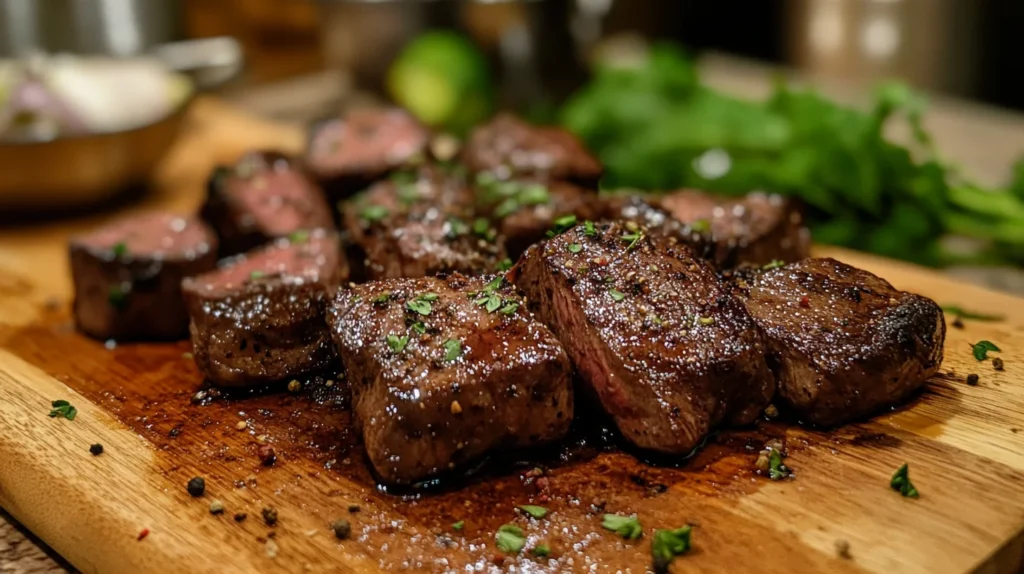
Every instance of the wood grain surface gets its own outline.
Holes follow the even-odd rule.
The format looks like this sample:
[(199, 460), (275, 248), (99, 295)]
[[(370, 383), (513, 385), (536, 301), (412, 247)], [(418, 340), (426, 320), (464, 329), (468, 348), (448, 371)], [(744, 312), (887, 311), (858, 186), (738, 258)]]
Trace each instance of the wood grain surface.
[[(101, 221), (97, 219), (5, 232), (0, 237), (0, 505), (84, 572), (279, 572), (480, 571), (547, 571), (644, 572), (648, 567), (652, 529), (694, 524), (694, 550), (674, 563), (673, 572), (1018, 572), (1024, 548), (1024, 316), (1022, 300), (953, 281), (923, 269), (839, 250), (820, 251), (877, 273), (902, 288), (975, 311), (1006, 315), (1000, 322), (965, 321), (964, 329), (950, 328), (942, 372), (907, 405), (867, 422), (825, 432), (775, 422), (718, 434), (694, 458), (677, 465), (650, 464), (609, 438), (577, 429), (568, 446), (488, 462), (473, 478), (445, 481), (435, 488), (395, 493), (376, 487), (349, 425), (343, 381), (309, 380), (299, 394), (273, 389), (257, 394), (190, 401), (202, 382), (187, 356), (187, 344), (105, 346), (75, 334), (67, 314), (70, 289), (64, 250), (68, 234)], [(303, 141), (296, 127), (260, 123), (211, 100), (198, 100), (182, 142), (161, 173), (159, 191), (136, 209), (158, 206), (190, 211), (198, 204), (203, 179), (212, 165), (259, 145), (294, 151)], [(492, 542), (495, 529), (508, 521), (524, 528), (531, 546), (545, 541), (555, 550), (551, 559), (501, 557)], [(795, 477), (774, 483), (752, 472), (757, 448), (768, 438), (785, 440)], [(627, 542), (600, 527), (602, 512), (637, 513), (644, 527), (644, 539)], [(971, 357), (969, 343), (988, 338), (1003, 348), (1004, 372)], [(907, 461), (921, 499), (904, 499), (887, 487), (890, 475)], [(74, 422), (46, 417), (51, 399), (72, 401), (80, 411)], [(515, 505), (533, 503), (551, 508), (551, 515), (540, 521), (517, 514)], [(184, 489), (189, 477), (205, 476), (207, 495), (192, 499)], [(352, 537), (338, 541), (328, 526), (339, 517), (352, 523)], [(264, 467), (257, 452), (264, 443), (276, 448), (277, 463)], [(280, 513), (276, 525), (264, 524), (260, 511), (269, 505)], [(212, 516), (208, 509), (214, 498), (222, 501), (228, 512)], [(89, 444), (103, 443), (104, 455), (91, 456)], [(970, 372), (981, 376), (977, 387), (964, 383)], [(535, 464), (544, 468), (543, 482), (531, 470)], [(466, 523), (462, 532), (449, 527), (459, 519)]]

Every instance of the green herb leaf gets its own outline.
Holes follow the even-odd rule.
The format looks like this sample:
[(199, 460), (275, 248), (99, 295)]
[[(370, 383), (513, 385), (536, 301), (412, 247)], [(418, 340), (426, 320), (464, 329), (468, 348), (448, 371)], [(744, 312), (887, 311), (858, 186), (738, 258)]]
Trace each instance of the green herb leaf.
[(484, 303), (484, 306), (488, 313), (492, 313), (500, 308), (502, 304), (501, 297), (491, 294)]
[(424, 301), (433, 302), (439, 299), (439, 295), (431, 292), (426, 292), (428, 293), (421, 294), (418, 298)]
[(371, 303), (375, 305), (384, 305), (390, 300), (391, 296), (391, 292), (389, 291), (381, 294), (371, 299)]
[(469, 233), (470, 226), (460, 219), (455, 217), (450, 217), (447, 222), (448, 224), (448, 231), (446, 234), (447, 237), (453, 239)]
[(973, 354), (977, 361), (981, 361), (985, 360), (989, 351), (1001, 352), (1000, 348), (989, 341), (983, 340), (971, 345)]
[(533, 518), (538, 519), (543, 519), (548, 513), (548, 509), (540, 506), (532, 505), (519, 505), (518, 508)]
[(422, 322), (416, 322), (411, 325), (411, 329), (418, 334), (422, 335), (425, 334), (426, 330), (425, 324)]
[(574, 214), (571, 214), (559, 217), (554, 220), (554, 225), (553, 229), (548, 231), (546, 235), (548, 238), (552, 238), (565, 232), (575, 226), (577, 218)]
[(582, 249), (582, 245), (578, 243), (572, 243), (567, 246), (568, 251), (574, 254), (579, 253)]
[(675, 557), (687, 553), (691, 548), (691, 537), (692, 529), (689, 525), (685, 527), (673, 530), (665, 530), (659, 529), (655, 530), (652, 545), (652, 552), (653, 568), (655, 572), (660, 573), (668, 572), (669, 566)]
[(454, 530), (458, 531), (462, 531), (464, 528), (465, 522), (462, 520), (452, 523), (451, 528)]
[(361, 210), (360, 215), (361, 219), (372, 223), (383, 219), (388, 216), (390, 212), (386, 207), (379, 205), (368, 205)]
[(264, 272), (259, 270), (255, 270), (251, 272), (250, 271), (249, 278), (251, 280), (256, 280), (261, 278), (265, 276)]
[(124, 289), (122, 285), (112, 285), (108, 294), (108, 303), (116, 309), (123, 309), (126, 307), (128, 300), (128, 293), (126, 289)]
[(630, 540), (636, 540), (642, 536), (642, 527), (636, 515), (627, 516), (623, 516), (612, 514), (606, 514), (603, 516), (602, 527), (611, 531), (615, 532), (624, 538)]
[(487, 284), (481, 292), (491, 292), (501, 288), (504, 281), (504, 276), (498, 276)]
[(622, 236), (622, 240), (628, 242), (626, 250), (628, 251), (634, 248), (643, 237), (643, 232), (635, 231)]
[(482, 218), (478, 218), (474, 220), (472, 229), (473, 233), (488, 240), (493, 240), (497, 232), (490, 227), (488, 220)]
[(596, 231), (595, 226), (593, 222), (589, 220), (584, 222), (584, 232), (585, 236), (592, 237), (596, 235)]
[(894, 490), (898, 491), (903, 497), (918, 498), (919, 493), (910, 480), (909, 475), (909, 468), (907, 463), (904, 463), (893, 475), (890, 482), (890, 487)]
[(509, 258), (505, 258), (497, 264), (497, 270), (503, 272), (508, 270), (512, 268), (514, 264)]
[(445, 350), (445, 354), (444, 361), (450, 362), (458, 359), (462, 352), (462, 348), (461, 341), (453, 339), (449, 339), (443, 343), (443, 347)]
[(307, 230), (297, 230), (289, 235), (288, 238), (291, 243), (303, 243), (307, 241), (310, 237), (310, 232)]
[(619, 302), (625, 299), (625, 294), (615, 289), (609, 289), (608, 293), (610, 294), (614, 301)]
[(519, 306), (517, 302), (510, 301), (500, 308), (498, 312), (505, 315), (511, 315), (515, 313)]
[(790, 476), (791, 471), (783, 462), (782, 452), (775, 448), (771, 448), (769, 455), (769, 478), (772, 480), (781, 480)]
[(513, 554), (517, 554), (524, 548), (526, 540), (524, 532), (517, 526), (510, 524), (500, 526), (496, 534), (496, 543), (499, 550), (506, 553)]
[(49, 417), (54, 418), (61, 417), (67, 419), (65, 420), (73, 421), (77, 415), (77, 409), (66, 400), (55, 400), (50, 403), (52, 408), (48, 415)]
[(784, 266), (785, 262), (781, 260), (775, 259), (768, 263), (762, 266), (762, 270), (769, 270), (779, 268)]
[(696, 320), (702, 325), (709, 326), (714, 324), (715, 322), (715, 318), (713, 317), (700, 317)]
[(397, 336), (393, 334), (386, 335), (386, 341), (391, 350), (395, 353), (401, 353), (406, 347), (409, 340), (409, 336)]
[(527, 184), (520, 189), (517, 194), (517, 199), (520, 204), (525, 206), (546, 204), (550, 199), (548, 190), (545, 186), (538, 184)]
[(432, 310), (432, 306), (430, 302), (420, 298), (416, 298), (406, 302), (406, 306), (408, 310), (415, 312), (423, 316), (428, 316)]
[(711, 230), (710, 222), (706, 219), (698, 219), (690, 224), (690, 229), (695, 232), (702, 234), (707, 233)]
[(977, 313), (965, 310), (960, 307), (950, 305), (941, 307), (944, 312), (964, 319), (982, 321), (1001, 321), (1006, 318), (1002, 315), (998, 315)]
[(507, 198), (500, 203), (494, 210), (494, 216), (500, 219), (512, 214), (520, 208), (520, 205), (515, 198)]
[(550, 556), (551, 550), (549, 546), (545, 544), (541, 544), (534, 547), (531, 552), (534, 556), (543, 558)]
[(122, 242), (118, 242), (112, 247), (112, 251), (115, 258), (120, 258), (124, 257), (127, 253), (128, 249), (126, 243)]

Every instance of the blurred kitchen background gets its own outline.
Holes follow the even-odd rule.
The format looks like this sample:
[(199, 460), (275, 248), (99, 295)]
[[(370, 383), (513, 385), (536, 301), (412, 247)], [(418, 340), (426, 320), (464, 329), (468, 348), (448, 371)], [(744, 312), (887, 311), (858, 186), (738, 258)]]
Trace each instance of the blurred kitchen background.
[[(1016, 45), (1024, 20), (1024, 3), (1012, 0), (533, 0), (527, 1), (161, 0), (0, 0), (0, 56), (24, 56), (37, 51), (159, 55), (190, 75), (197, 89), (269, 118), (305, 122), (338, 114), (344, 107), (396, 100), (439, 129), (461, 133), (497, 108), (512, 108), (538, 122), (561, 123), (579, 134), (610, 167), (605, 187), (665, 188), (694, 186), (732, 195), (763, 187), (802, 198), (810, 209), (816, 240), (935, 266), (948, 267), (1003, 289), (1024, 290), (1018, 269), (1024, 261), (1024, 164), (1015, 162), (1024, 151), (1024, 68)], [(218, 40), (164, 53), (155, 48), (195, 37)], [(0, 165), (15, 152), (0, 141)], [(0, 73), (0, 102), (5, 93)]]

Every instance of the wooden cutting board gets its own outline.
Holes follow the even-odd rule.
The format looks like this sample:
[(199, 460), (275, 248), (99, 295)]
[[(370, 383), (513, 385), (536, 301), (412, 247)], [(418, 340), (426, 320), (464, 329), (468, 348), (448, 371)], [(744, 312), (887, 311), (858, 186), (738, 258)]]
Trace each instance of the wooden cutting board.
[[(201, 383), (185, 344), (105, 346), (75, 334), (68, 315), (70, 288), (64, 249), (67, 234), (99, 223), (100, 217), (0, 233), (0, 505), (84, 572), (349, 572), (470, 570), (641, 572), (648, 568), (652, 529), (694, 525), (692, 552), (674, 562), (674, 572), (918, 572), (922, 573), (1019, 572), (1024, 546), (1024, 301), (950, 280), (935, 272), (842, 250), (820, 250), (945, 304), (1006, 316), (1001, 322), (964, 321), (964, 329), (950, 328), (942, 372), (906, 406), (865, 423), (824, 432), (776, 423), (718, 434), (691, 460), (646, 462), (618, 448), (613, 434), (577, 428), (568, 445), (487, 461), (470, 476), (398, 492), (375, 487), (349, 423), (343, 381), (309, 380), (298, 394), (279, 389), (252, 396), (219, 397), (192, 403)], [(297, 127), (262, 123), (211, 99), (196, 101), (183, 138), (159, 174), (157, 192), (135, 209), (159, 206), (189, 211), (198, 204), (205, 175), (216, 161), (229, 161), (251, 146), (298, 150), (303, 140)], [(775, 437), (786, 439), (793, 478), (773, 483), (751, 471), (759, 446)], [(494, 546), (494, 530), (511, 521), (529, 534), (528, 549), (543, 542), (554, 549), (549, 562), (528, 555), (504, 559)], [(624, 541), (599, 526), (603, 512), (638, 514), (646, 535), (638, 542)], [(906, 500), (887, 487), (892, 472), (905, 461), (922, 497)], [(972, 357), (969, 343), (988, 338), (1003, 348), (1004, 372)], [(67, 399), (79, 409), (75, 421), (47, 417), (52, 399)], [(518, 504), (541, 504), (552, 512), (539, 522), (516, 513)], [(206, 495), (192, 499), (184, 486), (193, 475), (206, 477)], [(352, 523), (351, 539), (337, 540), (328, 525), (340, 517)], [(276, 449), (276, 463), (261, 465), (259, 450), (264, 442)], [(278, 510), (278, 523), (271, 528), (260, 516), (264, 506)], [(208, 509), (216, 498), (227, 510), (214, 516)], [(105, 445), (101, 456), (88, 453), (93, 442)], [(970, 372), (980, 375), (977, 387), (964, 383)]]

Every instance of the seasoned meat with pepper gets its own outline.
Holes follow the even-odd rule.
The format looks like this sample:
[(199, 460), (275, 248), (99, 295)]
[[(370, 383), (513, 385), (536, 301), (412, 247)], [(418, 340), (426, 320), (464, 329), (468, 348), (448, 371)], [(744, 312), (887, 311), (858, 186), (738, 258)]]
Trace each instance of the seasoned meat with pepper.
[(454, 271), (470, 274), (493, 272), (505, 257), (503, 241), (487, 220), (474, 217), (472, 192), (463, 180), (450, 177), (438, 170), (422, 169), (410, 175), (406, 172), (378, 183), (344, 205), (343, 221), (352, 244), (351, 255), (358, 278), (370, 280), (388, 278), (419, 277)]
[(222, 256), (244, 252), (277, 238), (286, 236), (297, 231), (323, 228), (330, 229), (334, 227), (332, 212), (318, 186), (290, 159), (276, 152), (253, 152), (244, 156), (232, 167), (219, 166), (210, 177), (206, 201), (201, 210), (202, 218), (212, 226), (220, 239)]
[(461, 154), (462, 161), (472, 174), (491, 173), (499, 179), (523, 177), (533, 177), (570, 181), (589, 189), (596, 189), (598, 181), (603, 173), (603, 167), (597, 159), (589, 153), (575, 136), (562, 128), (533, 126), (509, 114), (499, 114), (489, 122), (473, 129)]
[(321, 123), (313, 128), (306, 157), (306, 164), (333, 201), (349, 196), (397, 169), (417, 165), (426, 159), (430, 142), (430, 133), (406, 111), (395, 108), (353, 110), (343, 117)]
[(510, 257), (515, 260), (531, 245), (543, 239), (559, 217), (573, 215), (580, 221), (599, 218), (597, 193), (567, 182), (553, 181), (546, 183), (536, 179), (498, 180), (486, 173), (477, 178), (476, 192), (479, 212), (488, 216), (494, 221), (499, 234), (505, 237), (506, 247)]
[(687, 224), (676, 219), (662, 207), (658, 198), (650, 195), (644, 196), (633, 194), (611, 194), (601, 196), (598, 205), (599, 217), (603, 219), (628, 221), (645, 228), (650, 232), (659, 233), (687, 245), (697, 256), (714, 262), (717, 249), (711, 237), (709, 225), (704, 221), (699, 220)]
[(74, 312), (76, 324), (81, 331), (94, 338), (107, 339), (161, 340), (182, 338), (187, 334), (188, 319), (180, 287), (182, 279), (214, 268), (217, 256), (217, 241), (212, 232), (198, 219), (166, 213), (149, 213), (117, 221), (96, 231), (70, 239), (70, 262), (75, 291)]
[(501, 276), (467, 277), (456, 273), (446, 278), (423, 278), (378, 281), (338, 291), (327, 318), (352, 390), (352, 405), (371, 462), (382, 480), (391, 483), (411, 483), (456, 468), (494, 449), (532, 446), (561, 438), (567, 431), (574, 412), (568, 358), (552, 333), (528, 313), (522, 300)]
[(678, 220), (691, 226), (701, 222), (699, 226), (708, 228), (713, 246), (713, 259), (720, 268), (729, 268), (744, 263), (763, 265), (775, 260), (791, 262), (809, 257), (810, 234), (803, 225), (801, 211), (796, 203), (780, 196), (761, 193), (752, 193), (737, 199), (720, 198), (692, 190), (682, 190), (659, 198), (660, 206)]
[(265, 247), (230, 260), (219, 269), (187, 280), (183, 284), (189, 315), (194, 359), (201, 372), (215, 385), (229, 387), (260, 385), (333, 369), (336, 358), (325, 320), (325, 309), (330, 291), (348, 278), (347, 265), (341, 252), (337, 233), (318, 230), (288, 239), (280, 239)]
[(696, 447), (711, 429), (724, 422), (740, 424), (752, 422), (767, 404), (774, 391), (774, 381), (764, 358), (766, 347), (749, 314), (716, 275), (713, 269), (678, 242), (630, 222), (583, 224), (529, 249), (511, 273), (541, 321), (551, 327), (562, 343), (586, 386), (593, 391), (627, 440), (640, 447), (673, 454), (686, 454)]
[(751, 315), (765, 333), (778, 381), (778, 395), (803, 421), (823, 425), (833, 425), (865, 417), (905, 398), (936, 373), (942, 360), (945, 331), (944, 317), (940, 307), (930, 299), (897, 290), (882, 278), (832, 259), (807, 259), (786, 266), (765, 271), (755, 277), (739, 280), (741, 294)]

